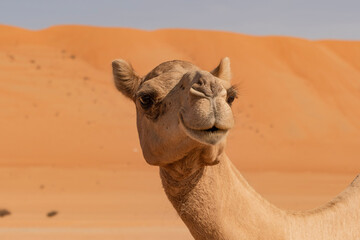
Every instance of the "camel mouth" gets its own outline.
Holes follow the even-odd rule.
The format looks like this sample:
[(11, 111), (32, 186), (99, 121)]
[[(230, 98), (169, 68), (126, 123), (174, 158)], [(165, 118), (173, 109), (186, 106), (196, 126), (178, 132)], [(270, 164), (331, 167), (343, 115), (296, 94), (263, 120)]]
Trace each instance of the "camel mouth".
[(199, 130), (202, 131), (214, 133), (218, 131), (220, 131), (222, 130), (218, 128), (214, 125), (213, 127), (208, 129), (203, 130)]
[(221, 129), (214, 125), (210, 128), (202, 129), (194, 129), (190, 127), (186, 126), (182, 115), (180, 115), (180, 121), (181, 125), (184, 129), (186, 134), (191, 138), (202, 143), (213, 145), (217, 144), (219, 142), (227, 135), (228, 131), (228, 129)]

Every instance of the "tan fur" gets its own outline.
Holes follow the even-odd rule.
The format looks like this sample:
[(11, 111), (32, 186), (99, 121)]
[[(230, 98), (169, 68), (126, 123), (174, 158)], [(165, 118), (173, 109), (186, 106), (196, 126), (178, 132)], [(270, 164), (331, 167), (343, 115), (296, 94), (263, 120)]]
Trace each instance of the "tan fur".
[(164, 189), (169, 199), (195, 239), (217, 240), (221, 239), (266, 240), (306, 240), (310, 239), (323, 240), (360, 240), (360, 178), (355, 179), (347, 189), (330, 203), (318, 209), (301, 212), (291, 212), (280, 210), (265, 200), (253, 190), (227, 157), (224, 151), (227, 132), (231, 129), (234, 123), (230, 106), (232, 99), (236, 98), (235, 92), (230, 83), (231, 74), (229, 58), (224, 58), (216, 68), (210, 73), (202, 70), (190, 63), (182, 61), (172, 61), (161, 64), (143, 78), (137, 77), (129, 64), (122, 60), (117, 60), (113, 63), (115, 84), (120, 91), (135, 102), (137, 111), (137, 124), (141, 146), (145, 160), (150, 164), (160, 166), (160, 175)]
[[(114, 81), (115, 85), (119, 91), (120, 91), (126, 96), (133, 99), (134, 97), (133, 93), (134, 94), (140, 83), (140, 79), (134, 71), (131, 65), (125, 61), (120, 59), (121, 60), (116, 60), (112, 62), (113, 69)], [(117, 81), (121, 79), (121, 82)]]

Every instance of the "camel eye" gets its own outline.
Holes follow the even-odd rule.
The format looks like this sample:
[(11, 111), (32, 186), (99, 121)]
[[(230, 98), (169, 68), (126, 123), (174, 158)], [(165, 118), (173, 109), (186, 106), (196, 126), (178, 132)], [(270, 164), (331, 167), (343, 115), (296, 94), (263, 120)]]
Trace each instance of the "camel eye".
[(140, 97), (139, 100), (141, 106), (144, 110), (148, 109), (152, 106), (154, 102), (152, 97), (149, 95), (144, 95)]
[(231, 105), (235, 99), (235, 96), (229, 96), (227, 99), (228, 104)]
[(230, 106), (231, 106), (231, 105), (235, 99), (236, 97), (237, 99), (237, 92), (235, 87), (234, 86), (230, 87), (227, 91), (227, 100), (226, 100)]

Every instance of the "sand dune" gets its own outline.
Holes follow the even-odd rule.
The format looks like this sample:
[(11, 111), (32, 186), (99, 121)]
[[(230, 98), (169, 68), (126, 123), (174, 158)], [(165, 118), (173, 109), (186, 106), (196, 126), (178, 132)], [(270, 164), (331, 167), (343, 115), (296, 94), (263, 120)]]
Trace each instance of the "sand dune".
[[(238, 124), (230, 139), (229, 155), (244, 169), (258, 169), (260, 161), (264, 170), (305, 170), (338, 171), (338, 164), (342, 165), (342, 171), (356, 171), (360, 166), (358, 145), (360, 130), (360, 65), (358, 60), (360, 55), (360, 42), (313, 41), (284, 37), (254, 37), (230, 33), (183, 30), (162, 30), (150, 32), (128, 29), (100, 28), (77, 26), (59, 26), (36, 32), (2, 26), (0, 43), (1, 55), (1, 88), (3, 105), (1, 131), (6, 133), (7, 138), (1, 149), (2, 159), (8, 159), (14, 165), (18, 158), (21, 165), (28, 156), (38, 157), (41, 164), (74, 164), (74, 153), (77, 157), (76, 163), (80, 164), (86, 159), (85, 163), (93, 162), (97, 164), (100, 157), (105, 163), (118, 164), (125, 150), (129, 154), (138, 147), (136, 133), (134, 129), (134, 112), (132, 104), (116, 93), (111, 81), (110, 62), (116, 58), (128, 59), (141, 74), (145, 74), (160, 62), (172, 59), (182, 59), (191, 61), (206, 69), (211, 69), (222, 56), (229, 56), (232, 61), (235, 84), (240, 84), (240, 98), (234, 106)], [(120, 143), (123, 131), (128, 131), (126, 145)], [(305, 152), (300, 162), (298, 151)], [(270, 161), (264, 161), (262, 156), (267, 156)], [(236, 153), (235, 146), (242, 150)], [(23, 151), (13, 151), (19, 147)], [(68, 140), (69, 133), (74, 136)]]
[[(288, 37), (256, 37), (224, 32), (165, 29), (151, 32), (131, 29), (89, 27), (85, 26), (55, 26), (38, 32), (7, 26), (0, 26), (0, 162), (2, 169), (0, 185), (1, 197), (0, 207), (10, 208), (15, 213), (3, 220), (8, 227), (63, 227), (75, 225), (79, 227), (148, 227), (169, 226), (171, 237), (179, 231), (190, 237), (162, 192), (156, 169), (147, 166), (142, 158), (135, 126), (135, 112), (132, 103), (120, 95), (113, 87), (110, 64), (113, 59), (120, 58), (128, 60), (140, 74), (145, 74), (158, 64), (166, 60), (179, 59), (191, 61), (204, 69), (211, 70), (223, 56), (229, 56), (232, 62), (233, 82), (239, 86), (240, 96), (233, 107), (236, 118), (236, 126), (229, 137), (227, 153), (240, 170), (244, 171), (251, 184), (271, 201), (280, 206), (291, 208), (313, 207), (328, 200), (346, 186), (360, 169), (360, 42), (340, 41), (312, 41)], [(45, 213), (55, 206), (61, 213), (51, 220), (35, 215), (40, 212)], [(45, 190), (39, 190), (40, 185), (46, 185)], [(26, 195), (26, 203), (19, 201)], [(90, 199), (89, 203), (84, 205), (84, 199)], [(147, 203), (142, 203), (142, 199), (149, 199)], [(114, 232), (121, 237), (122, 231)], [(134, 235), (131, 239), (141, 239)]]

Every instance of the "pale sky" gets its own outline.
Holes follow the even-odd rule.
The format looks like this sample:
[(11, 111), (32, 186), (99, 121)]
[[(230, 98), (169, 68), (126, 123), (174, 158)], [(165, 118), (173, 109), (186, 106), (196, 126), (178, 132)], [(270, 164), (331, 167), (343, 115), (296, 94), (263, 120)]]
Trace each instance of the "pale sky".
[(0, 24), (11, 25), (35, 30), (46, 28), (53, 25), (75, 24), (114, 27), (128, 27), (149, 30), (164, 28), (184, 28), (228, 31), (254, 35), (283, 35), (314, 39), (339, 39), (360, 40), (360, 0), (242, 0), (173, 0), (60, 0), (0, 0)]

